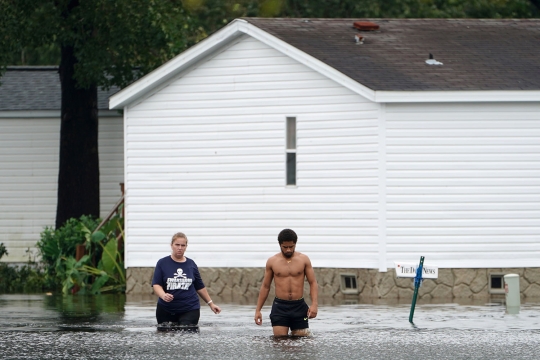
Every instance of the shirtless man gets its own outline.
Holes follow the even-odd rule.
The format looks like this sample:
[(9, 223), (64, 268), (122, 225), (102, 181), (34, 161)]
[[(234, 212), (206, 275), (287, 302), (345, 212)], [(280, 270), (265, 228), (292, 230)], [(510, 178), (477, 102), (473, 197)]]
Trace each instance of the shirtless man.
[[(261, 310), (268, 296), (272, 280), (275, 279), (275, 288), (276, 298), (274, 299), (270, 316), (274, 336), (287, 336), (290, 328), (292, 336), (309, 336), (308, 318), (315, 318), (318, 310), (318, 287), (313, 268), (308, 256), (294, 251), (298, 237), (293, 230), (285, 229), (278, 236), (281, 252), (271, 257), (267, 260), (264, 278), (261, 286), (254, 318), (257, 325), (262, 325), (262, 317)], [(310, 287), (311, 307), (307, 305), (303, 298), (304, 278), (308, 280)]]

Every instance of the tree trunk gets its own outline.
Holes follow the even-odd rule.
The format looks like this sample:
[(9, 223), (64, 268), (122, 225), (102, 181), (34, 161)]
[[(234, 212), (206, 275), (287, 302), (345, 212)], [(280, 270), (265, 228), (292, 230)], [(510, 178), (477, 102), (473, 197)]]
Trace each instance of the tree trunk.
[(60, 154), (56, 222), (55, 227), (60, 228), (69, 218), (78, 218), (82, 215), (92, 215), (98, 218), (100, 206), (99, 195), (98, 117), (97, 98), (97, 86), (92, 86), (86, 89), (79, 88), (74, 77), (74, 67), (77, 62), (72, 46), (62, 46), (61, 51), (61, 61), (59, 70), (61, 86), (61, 118), (60, 141)]

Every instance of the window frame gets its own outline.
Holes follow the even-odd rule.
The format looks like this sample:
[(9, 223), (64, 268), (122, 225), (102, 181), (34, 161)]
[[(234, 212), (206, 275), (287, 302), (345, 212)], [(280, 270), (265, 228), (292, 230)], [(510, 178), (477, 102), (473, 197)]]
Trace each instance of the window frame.
[[(298, 179), (297, 162), (298, 162), (297, 155), (297, 142), (298, 138), (297, 133), (297, 116), (286, 116), (285, 119), (285, 170), (285, 186), (289, 188), (297, 188)], [(294, 159), (294, 183), (289, 183), (290, 171), (290, 154), (295, 155), (291, 157)], [(290, 121), (294, 121), (294, 134), (290, 134)], [(289, 147), (290, 145), (294, 145), (294, 147)]]
[[(358, 281), (358, 279), (357, 274), (351, 273), (340, 273), (340, 291), (344, 294), (359, 294)], [(351, 287), (346, 286), (347, 280), (346, 282), (347, 279), (352, 280), (354, 280), (354, 287), (351, 281)]]
[[(505, 294), (505, 288), (504, 273), (500, 273), (496, 272), (498, 273), (489, 273), (488, 276), (488, 292), (491, 294)], [(492, 283), (493, 283), (493, 277), (500, 278), (501, 283), (501, 287), (499, 288), (494, 288)]]

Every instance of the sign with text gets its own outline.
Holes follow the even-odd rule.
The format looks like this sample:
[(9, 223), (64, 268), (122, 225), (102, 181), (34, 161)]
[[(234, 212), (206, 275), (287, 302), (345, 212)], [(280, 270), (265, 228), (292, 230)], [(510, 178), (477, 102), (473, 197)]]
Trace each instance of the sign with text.
[[(412, 278), (416, 277), (416, 271), (419, 265), (420, 264), (411, 263), (395, 262), (395, 269), (397, 277)], [(422, 279), (434, 279), (438, 278), (438, 268), (433, 266), (423, 264)]]

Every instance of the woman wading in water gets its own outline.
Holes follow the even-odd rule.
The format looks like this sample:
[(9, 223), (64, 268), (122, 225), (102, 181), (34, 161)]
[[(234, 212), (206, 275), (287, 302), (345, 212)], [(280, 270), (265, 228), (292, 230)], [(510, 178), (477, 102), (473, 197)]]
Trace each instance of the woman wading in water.
[(216, 315), (221, 312), (220, 307), (213, 303), (208, 293), (202, 280), (197, 266), (193, 260), (188, 258), (184, 255), (187, 248), (188, 240), (185, 234), (181, 233), (177, 233), (172, 237), (171, 244), (172, 255), (162, 258), (157, 262), (152, 282), (154, 293), (159, 297), (156, 310), (156, 316), (158, 324), (169, 323), (176, 323), (179, 325), (197, 325), (200, 317), (200, 308), (199, 295)]

